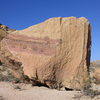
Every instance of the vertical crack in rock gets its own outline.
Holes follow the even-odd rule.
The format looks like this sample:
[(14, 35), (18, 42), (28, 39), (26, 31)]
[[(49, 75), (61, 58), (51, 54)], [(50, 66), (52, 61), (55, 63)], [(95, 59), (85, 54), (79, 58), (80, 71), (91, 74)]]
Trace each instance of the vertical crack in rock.
[(88, 72), (89, 70), (90, 63), (91, 51), (91, 44), (92, 46), (91, 39), (91, 32), (92, 28), (90, 24), (88, 26), (88, 36), (87, 49), (87, 53), (86, 62), (87, 60), (86, 64), (87, 62)]

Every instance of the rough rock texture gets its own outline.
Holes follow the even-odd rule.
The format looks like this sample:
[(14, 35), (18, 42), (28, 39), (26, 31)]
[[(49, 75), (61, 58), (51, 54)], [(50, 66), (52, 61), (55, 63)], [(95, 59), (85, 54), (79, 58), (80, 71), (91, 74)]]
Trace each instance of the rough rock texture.
[(32, 26), (26, 29), (19, 31), (15, 31), (5, 37), (2, 41), (2, 45), (1, 52), (2, 60), (6, 65), (12, 69), (16, 77), (21, 78), (27, 78), (31, 79), (34, 83), (35, 84), (43, 84), (48, 86), (51, 88), (59, 88), (63, 87), (75, 89), (79, 89), (83, 87), (85, 85), (88, 78), (88, 69), (90, 62), (90, 55), (91, 35), (91, 28), (89, 23), (87, 19), (83, 17), (81, 18), (72, 17), (64, 18), (59, 17), (57, 18), (52, 18), (44, 22), (37, 25)]
[[(7, 36), (8, 33), (2, 29), (0, 29), (0, 51), (1, 49), (1, 40), (6, 36)], [(1, 63), (1, 54), (0, 56), (0, 65)]]
[[(10, 28), (2, 24), (0, 24), (0, 51), (1, 49), (1, 40), (5, 37), (10, 33), (16, 30), (13, 29), (10, 29)], [(0, 59), (1, 59), (1, 55), (0, 54)], [(1, 64), (1, 60), (0, 61)]]
[(0, 43), (1, 41), (4, 37), (5, 37), (10, 33), (16, 31), (14, 29), (10, 29), (10, 28), (2, 24), (0, 24)]

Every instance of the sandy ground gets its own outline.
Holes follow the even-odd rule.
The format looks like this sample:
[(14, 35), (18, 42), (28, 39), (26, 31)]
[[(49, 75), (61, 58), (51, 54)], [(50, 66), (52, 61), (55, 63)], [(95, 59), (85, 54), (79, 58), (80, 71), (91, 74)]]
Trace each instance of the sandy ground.
[(60, 91), (53, 89), (49, 89), (45, 87), (36, 87), (38, 86), (33, 87), (29, 84), (22, 84), (24, 83), (16, 84), (8, 82), (0, 82), (0, 98), (1, 98), (0, 100), (100, 100), (100, 98), (92, 99), (91, 98), (86, 96), (82, 96), (82, 94), (78, 91)]

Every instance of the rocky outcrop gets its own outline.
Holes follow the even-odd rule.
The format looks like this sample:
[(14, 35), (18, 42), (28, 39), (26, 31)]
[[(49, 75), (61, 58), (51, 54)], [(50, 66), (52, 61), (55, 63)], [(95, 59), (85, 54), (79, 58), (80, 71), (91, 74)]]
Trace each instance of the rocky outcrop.
[(0, 25), (0, 29), (3, 29), (5, 31), (12, 32), (16, 30), (14, 29), (12, 29), (5, 25), (1, 24)]
[[(0, 29), (0, 51), (1, 49), (1, 40), (6, 36), (7, 36), (8, 33), (2, 29)], [(1, 63), (1, 54), (0, 56), (0, 65)]]
[[(0, 51), (1, 49), (1, 40), (5, 37), (10, 33), (16, 30), (13, 29), (10, 29), (10, 28), (2, 24), (0, 24)], [(0, 59), (1, 59), (1, 55), (0, 54)], [(1, 64), (1, 60), (0, 61)]]
[(0, 41), (10, 33), (16, 31), (14, 29), (10, 29), (10, 28), (2, 24), (0, 24)]
[(0, 29), (0, 42), (8, 33), (2, 29)]
[(64, 87), (74, 89), (81, 89), (85, 85), (88, 78), (88, 70), (90, 62), (90, 55), (91, 35), (91, 28), (89, 23), (87, 19), (83, 17), (81, 18), (72, 17), (64, 18), (59, 17), (57, 18), (52, 18), (42, 23), (35, 25), (23, 30), (19, 31), (15, 31), (8, 35), (2, 40), (1, 49), (2, 62), (6, 64), (9, 68), (11, 68), (14, 73), (15, 76), (21, 79), (25, 78), (29, 78), (34, 84), (41, 84), (49, 86), (51, 88), (59, 88)]

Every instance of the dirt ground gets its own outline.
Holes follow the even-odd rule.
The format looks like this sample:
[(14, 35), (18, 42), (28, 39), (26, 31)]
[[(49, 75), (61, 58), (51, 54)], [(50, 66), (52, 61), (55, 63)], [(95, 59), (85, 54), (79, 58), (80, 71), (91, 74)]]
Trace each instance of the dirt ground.
[(93, 98), (93, 99), (87, 96), (83, 96), (80, 92), (81, 91), (59, 91), (54, 89), (50, 89), (45, 87), (31, 86), (31, 84), (22, 84), (24, 83), (17, 84), (9, 82), (0, 82), (0, 100), (100, 100), (100, 98), (99, 97)]

